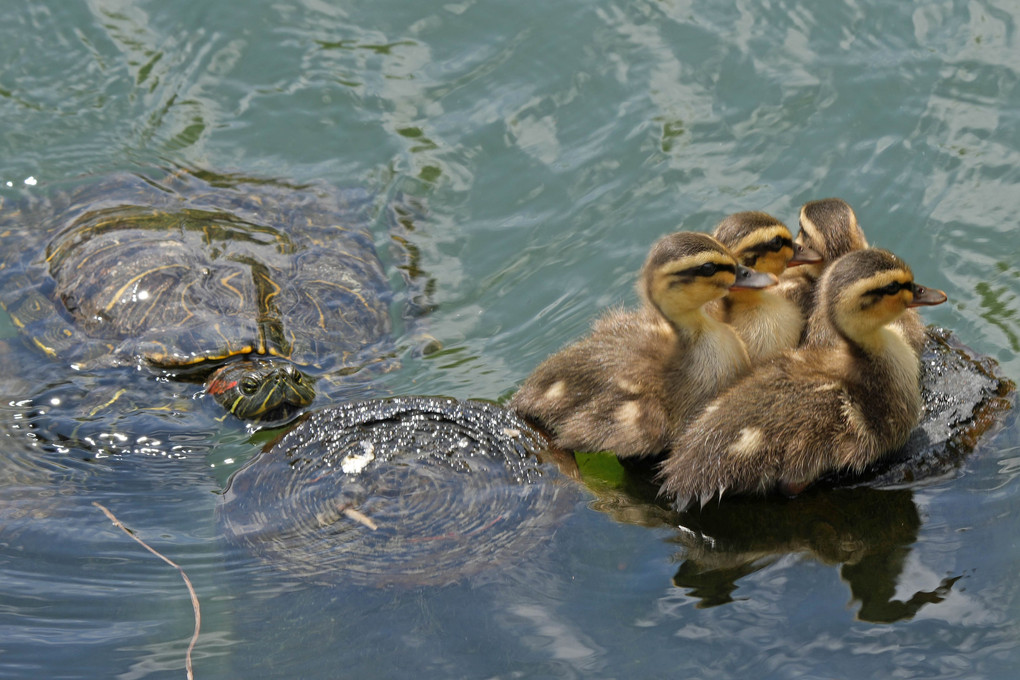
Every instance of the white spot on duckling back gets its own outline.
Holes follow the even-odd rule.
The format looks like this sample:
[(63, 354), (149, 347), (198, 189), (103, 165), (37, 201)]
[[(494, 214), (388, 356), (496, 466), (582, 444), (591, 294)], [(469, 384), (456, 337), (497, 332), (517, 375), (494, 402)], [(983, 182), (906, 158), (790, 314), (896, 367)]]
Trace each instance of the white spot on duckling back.
[(642, 414), (642, 410), (639, 404), (635, 401), (627, 401), (616, 410), (615, 416), (617, 421), (623, 425), (632, 426), (636, 426)]
[(566, 386), (564, 380), (560, 380), (555, 382), (544, 392), (543, 397), (545, 400), (552, 401), (558, 401), (562, 400), (566, 393)]
[(625, 378), (618, 378), (616, 382), (619, 388), (626, 393), (635, 395), (640, 394), (640, 387), (634, 382)]
[(841, 410), (844, 423), (851, 433), (860, 440), (865, 440), (871, 436), (871, 427), (861, 410), (856, 404), (846, 397), (843, 402)]
[(736, 441), (728, 447), (728, 452), (737, 456), (745, 457), (755, 455), (759, 450), (761, 446), (763, 438), (763, 434), (761, 430), (757, 428), (746, 427), (741, 430)]

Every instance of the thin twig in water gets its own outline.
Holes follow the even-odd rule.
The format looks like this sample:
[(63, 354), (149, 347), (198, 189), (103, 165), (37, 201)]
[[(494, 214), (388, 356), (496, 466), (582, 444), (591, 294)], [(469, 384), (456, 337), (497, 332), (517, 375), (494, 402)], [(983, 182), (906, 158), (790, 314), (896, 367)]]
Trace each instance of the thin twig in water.
[(195, 626), (193, 634), (186, 653), (186, 672), (188, 680), (193, 680), (192, 653), (199, 635), (201, 619), (199, 601), (189, 578), (181, 567), (151, 547), (135, 535), (120, 522), (113, 513), (100, 503), (93, 502), (113, 523), (131, 538), (140, 544), (150, 552), (171, 566), (178, 570), (189, 591), (194, 612)]
[(343, 507), (342, 512), (349, 518), (362, 524), (371, 530), (374, 531), (378, 529), (378, 525), (370, 518), (363, 513), (351, 507)]

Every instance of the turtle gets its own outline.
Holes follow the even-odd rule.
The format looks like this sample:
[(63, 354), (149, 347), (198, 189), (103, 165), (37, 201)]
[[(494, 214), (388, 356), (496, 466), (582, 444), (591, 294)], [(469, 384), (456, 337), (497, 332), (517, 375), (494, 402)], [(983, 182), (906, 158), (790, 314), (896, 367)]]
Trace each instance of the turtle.
[(171, 170), (153, 177), (140, 173), (122, 173), (88, 183), (56, 196), (0, 206), (0, 304), (29, 343), (46, 355), (75, 369), (139, 365), (170, 378), (205, 382), (205, 392), (230, 413), (244, 420), (289, 418), (314, 400), (318, 379), (345, 380), (373, 364), (392, 365), (394, 358), (391, 311), (393, 292), (374, 244), (371, 220), (374, 197), (365, 189), (339, 189), (323, 184), (297, 184), (196, 171)]
[(398, 396), (341, 403), (309, 412), (229, 479), (218, 514), (230, 543), (260, 559), (282, 577), (320, 584), (386, 587), (444, 586), (513, 566), (535, 555), (587, 494), (570, 478), (577, 475), (571, 459), (560, 465), (545, 436), (509, 410), (492, 402), (421, 396)]

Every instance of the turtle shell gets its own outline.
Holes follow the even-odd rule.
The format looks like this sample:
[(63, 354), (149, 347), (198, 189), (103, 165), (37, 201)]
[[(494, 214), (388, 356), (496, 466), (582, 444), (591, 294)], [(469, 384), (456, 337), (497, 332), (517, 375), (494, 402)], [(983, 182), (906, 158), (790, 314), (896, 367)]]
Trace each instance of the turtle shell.
[(218, 176), (174, 173), (158, 180), (131, 174), (118, 175), (47, 200), (2, 208), (0, 219), (0, 301), (20, 330), (48, 355), (84, 367), (144, 362), (166, 370), (205, 369), (234, 356), (282, 357), (313, 373), (350, 372), (382, 355), (379, 345), (389, 340), (391, 293), (369, 229), (372, 197), (363, 190), (339, 190), (321, 185), (305, 186)]

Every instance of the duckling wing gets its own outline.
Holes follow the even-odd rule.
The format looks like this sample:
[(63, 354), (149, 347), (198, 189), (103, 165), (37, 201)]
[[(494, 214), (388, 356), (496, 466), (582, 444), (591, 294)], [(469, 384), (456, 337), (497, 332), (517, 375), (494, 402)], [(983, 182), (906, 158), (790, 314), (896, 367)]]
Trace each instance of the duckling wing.
[(810, 275), (805, 267), (797, 267), (788, 269), (780, 275), (778, 285), (773, 289), (773, 293), (777, 294), (794, 303), (800, 310), (804, 319), (809, 318), (814, 307), (815, 285), (816, 281), (814, 276)]
[(697, 498), (703, 505), (716, 494), (766, 492), (777, 487), (797, 492), (829, 471), (845, 467), (859, 468), (876, 459), (884, 451), (867, 414), (874, 410), (862, 408), (853, 388), (825, 366), (826, 354), (801, 351), (766, 365), (713, 399), (694, 422), (674, 439), (670, 456), (661, 468), (662, 492), (675, 498), (680, 510)]
[(894, 322), (893, 327), (898, 329), (915, 354), (919, 356), (924, 348), (927, 338), (926, 328), (923, 320), (917, 310), (913, 309), (908, 309), (898, 320)]
[(569, 450), (592, 451), (610, 450), (622, 456), (658, 454), (665, 449), (669, 439), (670, 420), (666, 407), (664, 376), (674, 340), (667, 336), (661, 326), (643, 315), (614, 312), (597, 321), (588, 337), (563, 349), (545, 361), (529, 376), (510, 402), (510, 406), (524, 417), (536, 421), (552, 432), (555, 445)]

